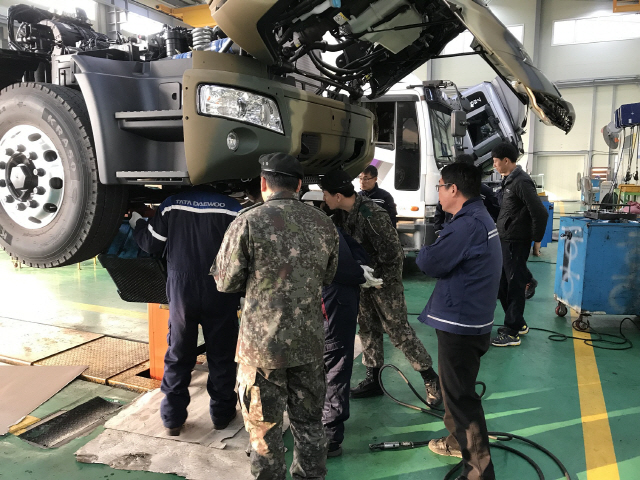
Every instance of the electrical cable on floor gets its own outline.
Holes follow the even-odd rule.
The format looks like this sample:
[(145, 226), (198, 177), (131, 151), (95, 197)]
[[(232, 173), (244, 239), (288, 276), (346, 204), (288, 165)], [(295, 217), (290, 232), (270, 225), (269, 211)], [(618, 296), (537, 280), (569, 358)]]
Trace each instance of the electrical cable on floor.
[[(549, 333), (548, 339), (557, 342), (563, 342), (570, 339), (582, 340), (587, 345), (598, 349), (617, 351), (627, 350), (633, 348), (633, 344), (630, 339), (626, 337), (622, 331), (622, 327), (625, 321), (630, 321), (634, 326), (640, 330), (640, 325), (633, 319), (629, 317), (623, 318), (619, 325), (619, 335), (599, 332), (592, 328), (588, 320), (582, 315), (572, 322), (572, 326), (576, 331), (588, 333), (597, 337), (589, 339), (569, 335), (559, 332), (547, 329), (536, 327), (529, 327), (529, 331), (534, 330)], [(494, 324), (493, 327), (500, 327), (505, 326), (500, 324)], [(595, 343), (600, 343), (606, 345), (612, 345), (612, 347), (598, 345)], [(407, 315), (417, 316), (420, 314), (412, 313)], [(611, 336), (614, 340), (606, 338)]]
[[(589, 321), (581, 316), (572, 322), (572, 327), (577, 331), (588, 333), (597, 337), (589, 339), (568, 335), (555, 331), (547, 329), (535, 327), (529, 327), (529, 331), (534, 330), (550, 333), (548, 339), (552, 341), (561, 342), (571, 339), (581, 340), (588, 346), (605, 350), (627, 350), (633, 347), (632, 342), (622, 333), (622, 326), (625, 321), (629, 321), (640, 330), (640, 327), (629, 316), (622, 319), (619, 325), (619, 336), (612, 334), (598, 332), (590, 326)], [(597, 345), (596, 342), (606, 345), (612, 345), (612, 347)], [(505, 325), (494, 324), (494, 327), (501, 327)], [(607, 339), (607, 337), (611, 337), (616, 340)]]
[[(441, 419), (443, 416), (431, 410), (434, 410), (423, 397), (418, 394), (416, 390), (400, 369), (391, 364), (386, 364), (381, 367), (378, 377), (380, 386), (384, 394), (400, 405), (423, 412)], [(392, 396), (385, 388), (382, 381), (382, 372), (387, 368), (393, 368), (401, 377), (420, 401), (429, 407), (429, 409), (406, 403), (399, 400)], [(563, 473), (566, 480), (572, 480), (570, 475), (565, 467), (559, 459), (547, 449), (539, 444), (525, 437), (505, 432), (488, 432), (490, 439), (500, 442), (519, 440), (528, 444), (549, 456)], [(430, 440), (412, 442), (404, 441), (385, 442), (369, 445), (371, 450), (394, 450), (406, 448), (415, 448), (427, 446)], [(542, 471), (535, 461), (523, 453), (509, 446), (500, 443), (492, 442), (490, 448), (497, 448), (509, 451), (519, 456), (528, 462), (534, 469), (541, 480), (545, 479)], [(462, 460), (450, 470), (446, 475), (443, 480), (448, 480), (452, 478), (454, 474), (463, 464)], [(486, 391), (486, 385), (482, 382), (475, 382), (483, 387), (482, 393), (478, 396), (483, 397)]]

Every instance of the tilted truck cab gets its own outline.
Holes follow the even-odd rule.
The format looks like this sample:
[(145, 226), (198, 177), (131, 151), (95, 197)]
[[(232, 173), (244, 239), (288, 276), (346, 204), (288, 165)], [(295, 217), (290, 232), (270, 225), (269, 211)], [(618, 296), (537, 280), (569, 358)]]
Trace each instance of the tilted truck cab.
[[(354, 177), (374, 158), (374, 112), (362, 100), (376, 100), (427, 60), (438, 55), (449, 41), (468, 28), (476, 38), (474, 48), (499, 74), (519, 101), (530, 106), (542, 120), (569, 132), (574, 122), (573, 110), (544, 75), (533, 67), (520, 44), (482, 3), (475, 0), (355, 0), (348, 2), (321, 0), (230, 0), (210, 3), (215, 29), (170, 27), (142, 41), (120, 37), (113, 39), (94, 31), (84, 15), (66, 16), (23, 5), (13, 5), (8, 12), (9, 50), (0, 50), (0, 246), (18, 261), (37, 267), (63, 266), (91, 258), (108, 246), (130, 205), (142, 202), (156, 203), (184, 185), (221, 181), (229, 191), (241, 191), (245, 181), (259, 175), (258, 155), (280, 150), (297, 156), (305, 167), (305, 183), (316, 183), (322, 175), (334, 169), (344, 169)], [(407, 192), (418, 182), (426, 188), (425, 175), (415, 176), (410, 169), (416, 158), (438, 158), (418, 139), (402, 139), (402, 151), (411, 156), (398, 191)], [(418, 128), (431, 129), (423, 113), (415, 112)], [(337, 52), (335, 65), (323, 61), (322, 52)], [(438, 128), (446, 129), (446, 112), (442, 111)], [(432, 201), (425, 197), (422, 213)]]

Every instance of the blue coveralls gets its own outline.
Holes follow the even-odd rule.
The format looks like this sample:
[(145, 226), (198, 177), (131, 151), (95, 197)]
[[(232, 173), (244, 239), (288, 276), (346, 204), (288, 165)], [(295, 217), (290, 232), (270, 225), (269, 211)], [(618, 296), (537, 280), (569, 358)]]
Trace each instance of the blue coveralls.
[(340, 445), (344, 438), (344, 423), (349, 417), (349, 394), (354, 355), (354, 348), (360, 293), (360, 284), (366, 282), (360, 265), (368, 265), (368, 256), (362, 247), (350, 236), (338, 229), (340, 239), (338, 266), (334, 280), (330, 285), (323, 287), (322, 295), (325, 318), (325, 335), (324, 358), (327, 386), (323, 415), (323, 422), (330, 447)]
[(186, 420), (190, 397), (188, 389), (197, 355), (198, 324), (202, 325), (209, 371), (207, 387), (210, 398), (210, 414), (214, 424), (226, 424), (236, 413), (236, 396), (234, 392), (236, 369), (234, 358), (238, 334), (238, 319), (237, 314), (241, 294), (218, 293), (215, 282), (209, 272), (220, 247), (226, 229), (236, 217), (241, 207), (236, 200), (215, 192), (210, 186), (199, 186), (167, 198), (159, 207), (156, 215), (149, 220), (139, 219), (133, 232), (140, 247), (150, 253), (165, 252), (168, 272), (167, 295), (169, 302), (169, 324), (168, 347), (164, 362), (164, 374), (160, 390), (166, 395), (161, 404), (161, 418), (166, 428), (180, 427)]

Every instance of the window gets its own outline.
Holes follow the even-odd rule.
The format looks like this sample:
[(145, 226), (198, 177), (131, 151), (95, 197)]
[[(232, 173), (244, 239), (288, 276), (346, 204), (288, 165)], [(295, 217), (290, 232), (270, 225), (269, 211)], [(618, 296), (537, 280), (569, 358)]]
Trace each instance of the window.
[[(443, 55), (452, 55), (469, 52), (474, 52), (470, 46), (474, 39), (473, 35), (467, 30), (457, 36), (457, 37), (447, 44), (441, 53)], [(520, 43), (523, 43), (524, 35), (524, 25), (514, 25), (506, 27)]]
[(636, 39), (640, 37), (640, 15), (636, 14), (624, 14), (622, 15), (609, 15), (596, 17), (567, 20), (558, 21), (554, 22), (553, 30), (552, 45), (567, 45)]
[(417, 114), (415, 102), (401, 101), (397, 103), (396, 153), (394, 187), (398, 190), (418, 190), (420, 186), (420, 144)]
[(451, 116), (451, 112), (444, 106), (438, 103), (433, 102), (429, 102), (430, 122), (434, 148), (434, 153), (438, 169), (453, 162), (454, 140), (450, 132)]
[(377, 138), (376, 143), (376, 147), (392, 150), (394, 149), (395, 141), (395, 108), (396, 102), (377, 102), (376, 105)]

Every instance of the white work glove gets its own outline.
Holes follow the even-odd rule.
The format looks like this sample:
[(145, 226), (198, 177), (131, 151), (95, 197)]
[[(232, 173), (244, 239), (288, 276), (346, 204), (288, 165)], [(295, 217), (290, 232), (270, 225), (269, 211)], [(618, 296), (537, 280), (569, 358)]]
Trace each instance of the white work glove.
[(362, 288), (368, 288), (372, 287), (377, 288), (381, 288), (383, 281), (382, 279), (374, 277), (373, 274), (374, 270), (370, 267), (366, 265), (361, 265), (366, 282), (362, 284)]
[(132, 229), (134, 229), (138, 220), (143, 217), (137, 212), (133, 211), (129, 220), (129, 223)]

